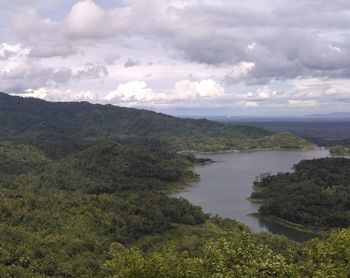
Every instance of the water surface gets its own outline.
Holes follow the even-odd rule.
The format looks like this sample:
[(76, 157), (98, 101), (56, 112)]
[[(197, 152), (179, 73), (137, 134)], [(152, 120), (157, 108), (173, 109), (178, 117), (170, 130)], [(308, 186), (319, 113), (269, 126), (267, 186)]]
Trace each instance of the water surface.
[(242, 153), (202, 154), (197, 154), (198, 157), (207, 157), (219, 162), (202, 166), (197, 166), (195, 170), (201, 177), (199, 181), (194, 183), (192, 187), (188, 188), (186, 192), (182, 192), (176, 195), (187, 199), (193, 204), (201, 206), (205, 212), (237, 220), (246, 224), (253, 232), (268, 232), (276, 234), (281, 234), (298, 241), (302, 241), (315, 237), (315, 235), (295, 230), (295, 229), (286, 227), (273, 221), (259, 218), (249, 215), (259, 209), (259, 204), (253, 203), (246, 199), (252, 194), (252, 186), (256, 177), (264, 173), (272, 173), (291, 171), (291, 167), (295, 164), (304, 159), (308, 159), (319, 158), (329, 156), (329, 150), (314, 150), (310, 151), (270, 151)]

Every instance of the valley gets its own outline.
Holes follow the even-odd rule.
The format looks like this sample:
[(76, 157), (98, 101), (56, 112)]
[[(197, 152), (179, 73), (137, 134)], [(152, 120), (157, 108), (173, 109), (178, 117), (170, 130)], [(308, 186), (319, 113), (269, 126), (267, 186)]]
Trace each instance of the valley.
[[(335, 269), (341, 278), (348, 273), (346, 256), (333, 258), (334, 251), (340, 248), (336, 243), (342, 239), (342, 247), (350, 244), (347, 230), (329, 233), (326, 237), (298, 244), (291, 239), (302, 241), (306, 239), (302, 234), (291, 236), (272, 225), (247, 216), (259, 208), (247, 200), (255, 177), (267, 171), (285, 171), (302, 159), (327, 156), (327, 150), (315, 150), (315, 145), (299, 137), (286, 133), (276, 133), (260, 128), (245, 126), (232, 126), (206, 120), (180, 119), (149, 111), (83, 103), (55, 103), (0, 94), (0, 118), (2, 125), (0, 136), (0, 277), (112, 277), (212, 277), (216, 275), (263, 277), (272, 273), (277, 277), (293, 276), (312, 277), (317, 269), (308, 266), (322, 258), (326, 275), (329, 268)], [(205, 160), (185, 154), (200, 151), (211, 152), (233, 150), (240, 151), (208, 155), (215, 162), (201, 166), (195, 163)], [(172, 196), (173, 192), (189, 188), (182, 198)], [(330, 246), (326, 255), (317, 249)], [(208, 191), (202, 195), (197, 189)], [(185, 196), (192, 191), (193, 197)], [(199, 183), (191, 187), (187, 186), (192, 183)], [(205, 195), (208, 201), (202, 202)], [(278, 234), (288, 235), (289, 239)], [(276, 233), (257, 233), (264, 231)]]

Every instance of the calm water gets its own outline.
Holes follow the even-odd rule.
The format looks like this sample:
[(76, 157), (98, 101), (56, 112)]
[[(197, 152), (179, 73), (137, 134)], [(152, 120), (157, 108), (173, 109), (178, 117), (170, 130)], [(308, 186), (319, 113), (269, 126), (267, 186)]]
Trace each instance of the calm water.
[(255, 232), (268, 232), (276, 234), (281, 234), (298, 241), (308, 240), (316, 235), (298, 231), (284, 226), (270, 220), (260, 219), (256, 217), (248, 215), (258, 210), (260, 204), (254, 204), (247, 200), (252, 191), (252, 186), (256, 177), (263, 173), (273, 173), (291, 171), (291, 167), (295, 164), (304, 159), (321, 158), (329, 155), (329, 150), (314, 150), (312, 151), (270, 151), (246, 153), (205, 154), (197, 154), (198, 157), (208, 157), (219, 162), (213, 164), (196, 167), (196, 171), (201, 177), (200, 181), (194, 183), (192, 187), (188, 188), (188, 191), (177, 194), (180, 197), (188, 199), (191, 203), (201, 206), (206, 213), (216, 214), (220, 216), (235, 219), (249, 226), (250, 229)]

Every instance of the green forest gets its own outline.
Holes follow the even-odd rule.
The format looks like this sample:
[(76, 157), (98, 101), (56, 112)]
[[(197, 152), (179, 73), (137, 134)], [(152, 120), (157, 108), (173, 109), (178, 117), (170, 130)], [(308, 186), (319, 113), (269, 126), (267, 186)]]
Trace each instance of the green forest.
[[(313, 145), (293, 135), (271, 133), (259, 128), (241, 127), (230, 127), (205, 120), (179, 119), (147, 111), (81, 103), (52, 103), (31, 99), (22, 99), (0, 94), (0, 117), (2, 124), (0, 137), (0, 277), (40, 278), (45, 277), (120, 277), (124, 278), (155, 277), (350, 277), (350, 232), (346, 229), (332, 231), (324, 237), (300, 244), (280, 236), (251, 233), (246, 226), (235, 221), (205, 214), (200, 208), (183, 199), (172, 197), (172, 193), (198, 178), (193, 171), (193, 157), (175, 151), (189, 149), (194, 150), (203, 144), (212, 150), (216, 138), (221, 138), (225, 149), (231, 142), (242, 149), (269, 148), (307, 148)], [(322, 180), (327, 194), (337, 200), (339, 206), (330, 212), (339, 215), (339, 221), (346, 221), (345, 208), (349, 204), (338, 202), (346, 190), (345, 179), (349, 177), (347, 159), (335, 159), (324, 162), (305, 162), (296, 166), (295, 173), (300, 172), (303, 179), (312, 175), (312, 171), (323, 172)], [(199, 139), (190, 148), (187, 144), (195, 138)], [(347, 222), (339, 224), (329, 227), (347, 227)], [(330, 219), (328, 214), (323, 219)]]
[(342, 158), (323, 158), (319, 159), (309, 160), (302, 161), (294, 166), (294, 173), (282, 173), (275, 175), (264, 176), (254, 184), (255, 190), (251, 197), (255, 199), (263, 200), (263, 204), (260, 209), (261, 213), (278, 217), (291, 222), (308, 226), (321, 228), (344, 228), (350, 226), (350, 186), (349, 182), (350, 174), (350, 159)]
[(289, 277), (348, 277), (350, 258), (346, 248), (350, 248), (350, 237), (348, 229), (332, 233), (324, 239), (316, 239), (306, 243), (298, 244), (283, 237), (264, 234), (253, 234), (243, 225), (235, 221), (206, 215), (197, 207), (184, 200), (170, 197), (168, 193), (181, 184), (196, 178), (190, 161), (184, 156), (110, 142), (95, 145), (79, 153), (59, 159), (50, 159), (39, 149), (24, 144), (1, 143), (0, 148), (1, 165), (0, 202), (0, 277), (7, 277)]
[(276, 133), (260, 128), (241, 125), (237, 126), (232, 126), (204, 119), (199, 120), (178, 118), (150, 111), (109, 105), (90, 104), (86, 102), (66, 103), (54, 103), (37, 99), (14, 97), (0, 92), (0, 120), (2, 124), (0, 131), (0, 139), (13, 141), (36, 146), (51, 155), (56, 157), (80, 151), (91, 145), (107, 139), (117, 140), (138, 145), (142, 147), (155, 147), (170, 151), (214, 151), (237, 150), (280, 149), (313, 149), (314, 145), (296, 136), (286, 133)]
[(330, 148), (330, 153), (337, 156), (350, 156), (350, 148), (349, 146), (341, 145), (335, 145)]

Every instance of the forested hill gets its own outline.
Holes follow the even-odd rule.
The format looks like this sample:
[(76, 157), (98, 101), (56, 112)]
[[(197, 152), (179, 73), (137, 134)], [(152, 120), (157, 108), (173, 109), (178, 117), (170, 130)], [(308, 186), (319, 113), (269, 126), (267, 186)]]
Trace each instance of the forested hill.
[(251, 234), (245, 226), (233, 220), (210, 217), (184, 199), (174, 197), (168, 194), (194, 178), (190, 156), (175, 153), (171, 150), (187, 148), (206, 148), (210, 149), (236, 147), (242, 149), (296, 147), (309, 146), (307, 142), (287, 134), (271, 134), (262, 129), (246, 127), (230, 127), (215, 122), (180, 119), (148, 111), (82, 103), (51, 103), (34, 99), (24, 99), (0, 94), (0, 278), (66, 277), (181, 278), (248, 277), (349, 277), (350, 271), (349, 265), (350, 231), (334, 232), (325, 239), (318, 239), (299, 245), (282, 237), (265, 234)]
[(265, 200), (260, 210), (264, 214), (272, 215), (294, 223), (321, 228), (341, 228), (350, 226), (350, 186), (349, 182), (350, 172), (350, 159), (342, 158), (323, 158), (319, 159), (309, 160), (302, 161), (294, 166), (294, 173), (281, 173), (276, 175), (263, 177), (260, 181), (255, 182), (256, 191), (252, 194), (252, 198)]
[(109, 105), (92, 104), (87, 102), (57, 103), (30, 98), (22, 98), (0, 93), (0, 119), (2, 126), (0, 133), (0, 139), (13, 139), (32, 144), (38, 143), (42, 146), (68, 141), (71, 146), (75, 143), (81, 144), (81, 139), (88, 140), (100, 140), (107, 137), (129, 137), (148, 138), (157, 138), (159, 146), (166, 145), (172, 150), (218, 151), (231, 149), (244, 150), (280, 148), (291, 148), (295, 149), (308, 148), (312, 145), (298, 137), (287, 134), (276, 134), (261, 128), (245, 126), (232, 126), (204, 119), (200, 120), (178, 118), (146, 110), (120, 107)]
[(178, 135), (213, 136), (229, 136), (258, 138), (269, 135), (272, 133), (260, 128), (252, 128), (243, 126), (231, 127), (221, 123), (205, 120), (184, 119), (150, 111), (145, 110), (107, 105), (93, 104), (86, 102), (49, 102), (37, 99), (16, 97), (1, 93), (0, 96), (0, 113), (1, 120), (5, 125), (0, 132), (3, 134), (11, 133), (10, 134), (22, 133), (27, 131), (31, 133), (47, 131), (78, 134), (84, 136), (98, 136), (111, 134), (115, 133), (120, 134), (155, 135), (164, 134)]

